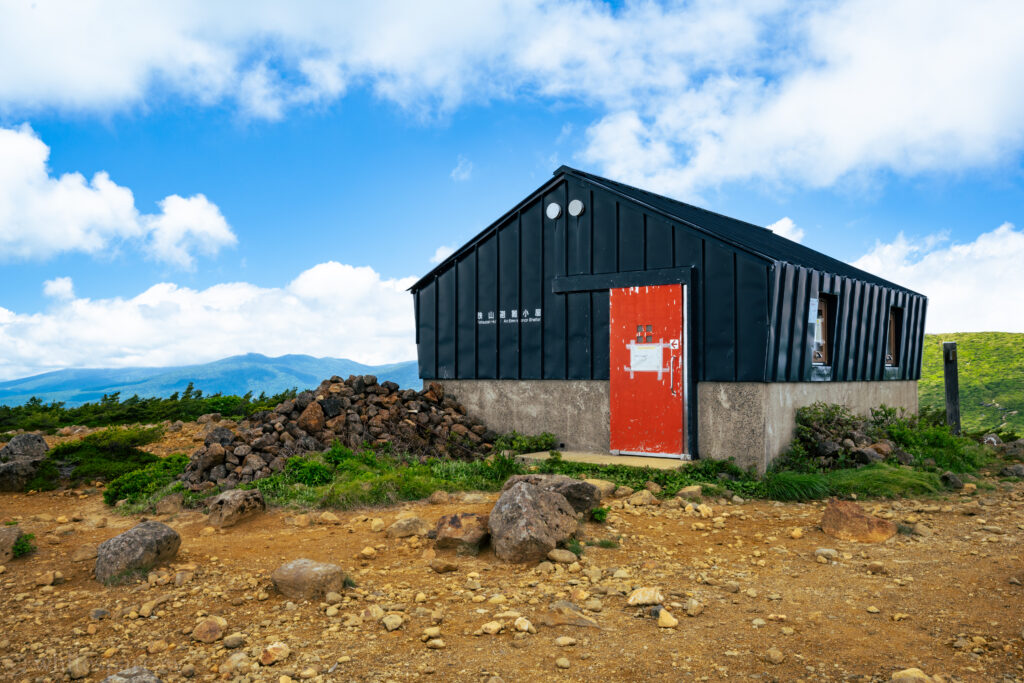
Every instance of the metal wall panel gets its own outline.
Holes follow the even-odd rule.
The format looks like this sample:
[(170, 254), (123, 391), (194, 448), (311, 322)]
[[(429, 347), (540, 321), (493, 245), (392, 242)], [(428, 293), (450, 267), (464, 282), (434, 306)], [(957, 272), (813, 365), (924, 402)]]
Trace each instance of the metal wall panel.
[(419, 290), (416, 295), (418, 300), (419, 320), (418, 364), (420, 376), (426, 378), (437, 378), (436, 351), (436, 283), (431, 283)]
[(519, 375), (519, 315), (522, 310), (519, 298), (519, 280), (520, 276), (519, 253), (519, 222), (517, 217), (498, 229), (499, 292), (498, 330), (499, 348), (499, 359), (498, 376), (503, 379), (516, 379)]
[(707, 245), (705, 255), (704, 298), (704, 358), (702, 378), (706, 381), (735, 381), (736, 329), (734, 252), (723, 245), (711, 243)]
[(474, 251), (469, 254), (456, 263), (456, 301), (457, 309), (456, 348), (457, 355), (456, 364), (456, 372), (458, 379), (476, 377), (477, 325), (477, 305), (476, 256)]
[(477, 378), (486, 379), (496, 379), (498, 371), (497, 363), (498, 341), (498, 269), (497, 236), (493, 235), (480, 243), (476, 249), (477, 259), (477, 297), (480, 316), (477, 329)]
[(520, 215), (520, 264), (521, 270), (520, 287), (522, 307), (531, 313), (530, 322), (521, 323), (520, 332), (520, 354), (519, 363), (520, 379), (542, 379), (542, 362), (543, 330), (537, 312), (542, 310), (544, 303), (543, 242), (542, 208), (538, 200), (524, 208)]
[[(567, 375), (567, 363), (568, 349), (566, 329), (566, 295), (554, 294), (551, 290), (550, 283), (554, 277), (565, 274), (566, 268), (566, 213), (563, 208), (562, 215), (554, 221), (543, 214), (544, 304), (542, 312), (543, 340), (543, 361), (542, 374), (544, 379), (565, 379)], [(552, 202), (558, 202), (565, 206), (563, 184), (561, 192), (555, 191), (546, 195), (543, 200), (543, 207)]]
[(456, 370), (456, 351), (455, 346), (456, 326), (455, 269), (450, 269), (439, 275), (437, 282), (437, 366), (436, 370), (438, 378), (451, 379), (455, 378)]

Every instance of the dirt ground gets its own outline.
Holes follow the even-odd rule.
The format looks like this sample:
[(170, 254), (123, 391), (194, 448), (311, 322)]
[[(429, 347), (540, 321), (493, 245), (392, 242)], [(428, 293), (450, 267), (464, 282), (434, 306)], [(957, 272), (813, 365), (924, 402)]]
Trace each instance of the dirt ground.
[[(587, 524), (587, 539), (620, 538), (619, 548), (587, 546), (578, 566), (504, 565), (487, 550), (476, 557), (447, 556), (459, 565), (453, 573), (437, 574), (428, 565), (434, 552), (425, 539), (392, 539), (371, 530), (371, 519), (414, 514), (432, 523), (444, 513), (489, 511), (494, 494), (441, 504), (417, 503), (382, 509), (337, 512), (337, 522), (295, 526), (296, 511), (276, 510), (215, 534), (196, 510), (158, 517), (181, 533), (182, 546), (166, 578), (117, 587), (101, 587), (91, 576), (95, 560), (73, 558), (139, 522), (104, 505), (97, 490), (32, 495), (0, 493), (0, 521), (16, 521), (37, 539), (38, 552), (8, 563), (0, 579), (0, 679), (15, 681), (63, 680), (69, 660), (84, 656), (92, 682), (133, 665), (146, 666), (168, 682), (195, 668), (194, 680), (285, 680), (281, 676), (329, 681), (646, 681), (716, 681), (746, 679), (773, 681), (888, 681), (895, 671), (915, 666), (946, 681), (1024, 680), (1024, 562), (1024, 484), (999, 484), (996, 490), (931, 500), (866, 502), (864, 508), (921, 530), (923, 535), (899, 534), (884, 544), (859, 544), (830, 538), (817, 527), (824, 505), (710, 501), (718, 523), (659, 506), (614, 509), (606, 524)], [(268, 576), (280, 563), (302, 557), (342, 565), (357, 582), (329, 617), (327, 603), (292, 603), (273, 590)], [(189, 634), (199, 618), (220, 614), (247, 641), (239, 651), (193, 641)], [(627, 606), (626, 594), (639, 586), (660, 586), (679, 626), (663, 630), (644, 608)], [(581, 605), (595, 597), (601, 611), (587, 611), (599, 627), (542, 624), (551, 602), (565, 599)], [(273, 641), (287, 642), (293, 652), (286, 661), (240, 674), (223, 671), (228, 657), (242, 651), (251, 663)], [(353, 620), (374, 603), (405, 618), (402, 628), (389, 632), (375, 620)], [(428, 649), (420, 635), (438, 619), (444, 649)], [(515, 633), (511, 625), (518, 613), (536, 625), (537, 634)], [(65, 582), (41, 587), (36, 578), (48, 571), (63, 572)], [(826, 565), (815, 560), (818, 547), (835, 549), (839, 557)], [(506, 625), (497, 635), (475, 635), (492, 619)], [(166, 598), (148, 618), (139, 616), (144, 602)], [(180, 586), (165, 581), (182, 569), (195, 575)], [(693, 597), (704, 609), (692, 618), (683, 607)], [(604, 570), (596, 584), (584, 574), (594, 567)], [(89, 615), (98, 607), (111, 613), (99, 621)], [(882, 562), (883, 573), (869, 573), (869, 562)], [(574, 637), (574, 645), (556, 645), (559, 636)], [(376, 549), (373, 560), (359, 555), (366, 546)], [(555, 665), (564, 656), (568, 669)]]

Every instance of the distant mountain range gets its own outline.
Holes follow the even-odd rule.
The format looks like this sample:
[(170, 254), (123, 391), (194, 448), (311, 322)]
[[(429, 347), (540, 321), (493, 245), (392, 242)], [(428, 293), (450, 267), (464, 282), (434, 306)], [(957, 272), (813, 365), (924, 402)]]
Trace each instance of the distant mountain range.
[(0, 383), (0, 405), (20, 405), (35, 396), (47, 403), (58, 400), (71, 407), (99, 400), (105, 394), (120, 392), (122, 400), (136, 394), (141, 397), (165, 397), (184, 390), (190, 382), (205, 395), (217, 393), (240, 395), (247, 393), (272, 395), (294, 387), (301, 390), (315, 387), (323, 380), (335, 375), (341, 376), (373, 374), (381, 381), (393, 381), (404, 387), (418, 389), (422, 387), (415, 361), (376, 366), (365, 365), (347, 359), (319, 358), (306, 355), (287, 355), (273, 358), (258, 354), (244, 354), (204, 364), (172, 367), (61, 370)]

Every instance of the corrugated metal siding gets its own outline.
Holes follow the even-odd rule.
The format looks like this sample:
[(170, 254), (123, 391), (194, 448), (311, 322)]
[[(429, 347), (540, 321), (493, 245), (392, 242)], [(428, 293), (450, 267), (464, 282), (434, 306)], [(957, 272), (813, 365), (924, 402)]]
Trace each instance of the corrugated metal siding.
[[(810, 301), (821, 293), (834, 295), (838, 310), (833, 313), (831, 376), (832, 381), (850, 381), (896, 379), (920, 379), (920, 349), (923, 339), (925, 297), (780, 262), (769, 277), (773, 311), (767, 339), (769, 364), (766, 375), (768, 381), (807, 381), (813, 378), (810, 355), (814, 331), (809, 323)], [(884, 364), (890, 306), (903, 308), (903, 327), (897, 368), (887, 373)]]
[[(421, 378), (608, 379), (608, 289), (553, 293), (554, 277), (599, 275), (673, 268), (691, 268), (690, 284), (693, 373), (697, 381), (806, 381), (823, 377), (810, 363), (813, 327), (808, 320), (810, 300), (821, 292), (832, 294), (837, 302), (830, 377), (834, 381), (919, 378), (925, 302), (922, 296), (874, 282), (866, 282), (809, 267), (765, 260), (635, 203), (584, 178), (564, 174), (540, 189), (414, 287)], [(904, 308), (899, 368), (888, 372), (883, 367), (889, 306)], [(579, 218), (566, 215), (568, 200), (582, 199), (586, 209)], [(562, 206), (563, 214), (556, 220), (547, 219), (543, 208), (553, 200)]]

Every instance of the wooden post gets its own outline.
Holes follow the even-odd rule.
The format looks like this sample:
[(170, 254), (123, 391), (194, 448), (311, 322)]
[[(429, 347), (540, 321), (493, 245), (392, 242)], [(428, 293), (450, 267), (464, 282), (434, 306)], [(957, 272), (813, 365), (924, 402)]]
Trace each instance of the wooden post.
[(951, 428), (953, 434), (959, 435), (961, 430), (958, 381), (957, 342), (943, 342), (943, 356), (945, 389), (946, 421)]

